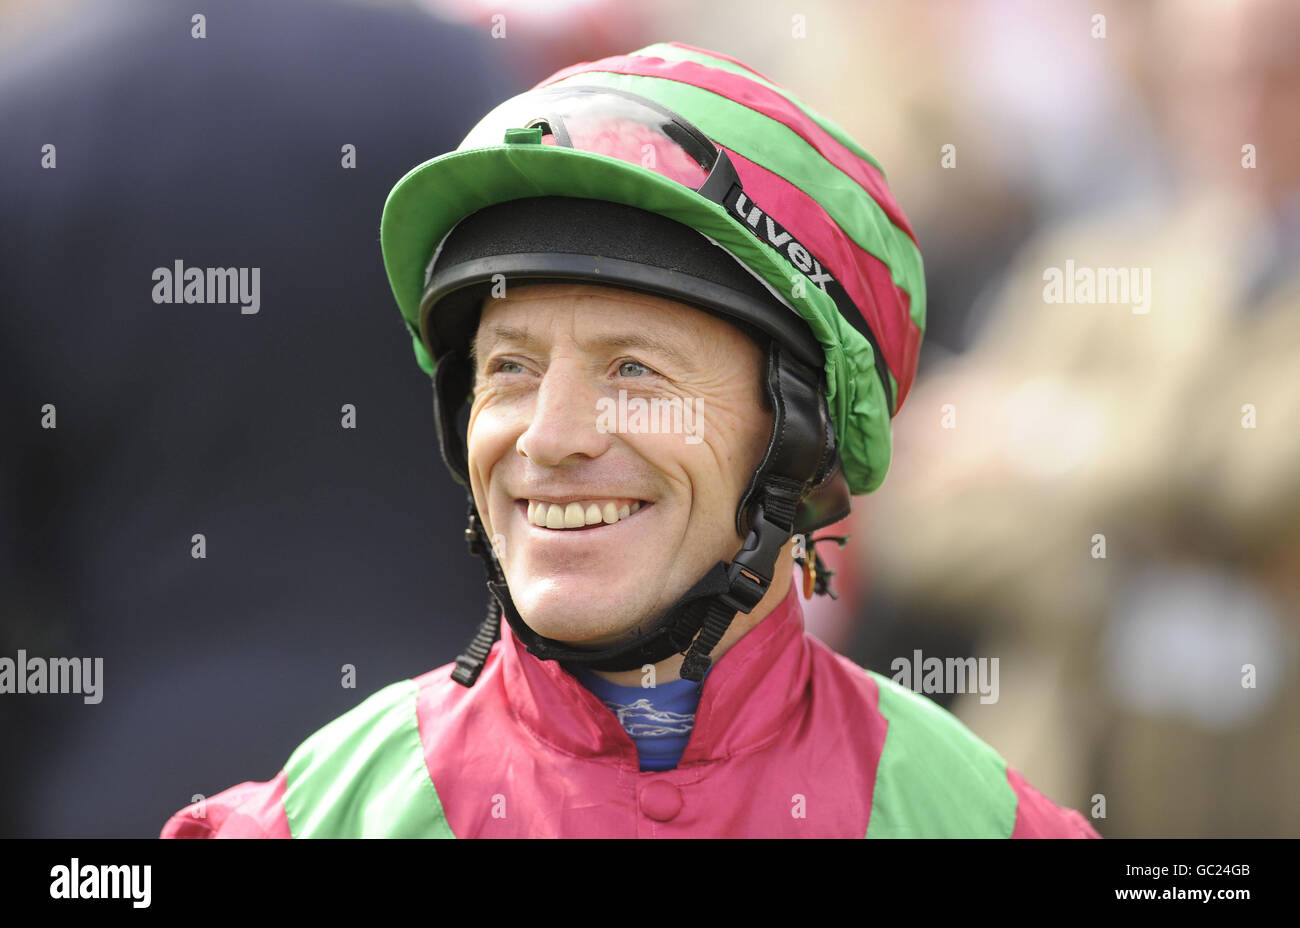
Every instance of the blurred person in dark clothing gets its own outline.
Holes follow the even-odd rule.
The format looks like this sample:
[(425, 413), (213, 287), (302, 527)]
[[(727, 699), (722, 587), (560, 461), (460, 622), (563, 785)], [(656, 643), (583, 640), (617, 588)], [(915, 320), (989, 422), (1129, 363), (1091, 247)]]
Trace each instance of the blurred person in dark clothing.
[[(337, 715), (376, 685), (453, 658), (469, 629), (438, 620), (480, 611), (482, 580), (462, 570), (463, 542), (427, 526), (461, 520), (464, 503), (440, 477), (428, 389), (409, 364), (409, 334), (375, 325), (370, 313), (388, 314), (375, 204), (421, 153), (453, 148), (487, 102), (502, 98), (511, 82), (486, 30), (442, 22), (418, 11), (296, 0), (208, 0), (200, 12), (143, 0), (72, 8), (0, 63), (0, 436), (0, 658), (102, 657), (97, 703), (75, 694), (0, 693), (5, 764), (0, 774), (0, 834), (12, 836), (151, 836), (167, 813), (251, 770), (273, 771), (287, 741)], [(241, 299), (186, 301), (184, 269), (243, 269)]]

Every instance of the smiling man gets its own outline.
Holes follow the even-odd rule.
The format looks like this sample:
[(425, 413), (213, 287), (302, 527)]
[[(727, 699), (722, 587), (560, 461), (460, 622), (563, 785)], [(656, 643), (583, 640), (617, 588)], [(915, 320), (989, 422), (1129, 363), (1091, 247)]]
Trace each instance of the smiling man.
[(421, 367), (432, 376), (439, 445), (452, 476), (467, 489), (468, 548), (484, 563), (490, 595), (487, 617), (458, 661), (385, 688), (305, 741), (271, 782), (242, 784), (172, 816), (163, 836), (695, 837), (1097, 836), (1084, 818), (1043, 798), (995, 752), (934, 703), (844, 659), (804, 632), (793, 567), (800, 566), (804, 596), (829, 591), (810, 534), (846, 516), (852, 495), (876, 491), (890, 463), (890, 421), (911, 388), (924, 322), (924, 282), (918, 246), (876, 163), (837, 127), (746, 66), (717, 54), (671, 42), (563, 71), (487, 114), (456, 151), (419, 165), (398, 182), (385, 205), (381, 234), (386, 268)]
[[(538, 635), (576, 644), (608, 646), (651, 624), (700, 578), (700, 566), (728, 560), (740, 545), (733, 526), (735, 504), (761, 460), (772, 425), (760, 387), (764, 353), (754, 339), (735, 326), (685, 304), (654, 295), (587, 284), (523, 284), (485, 306), (474, 344), (475, 379), (467, 445), (475, 503), (503, 568), (514, 603)], [(691, 430), (701, 441), (688, 443), (685, 419), (676, 431), (670, 418), (657, 430), (610, 432), (594, 426), (601, 403), (619, 394), (643, 401), (642, 408), (698, 410)], [(674, 679), (682, 656), (666, 659), (658, 680)], [(639, 684), (641, 671), (626, 671), (614, 678)]]

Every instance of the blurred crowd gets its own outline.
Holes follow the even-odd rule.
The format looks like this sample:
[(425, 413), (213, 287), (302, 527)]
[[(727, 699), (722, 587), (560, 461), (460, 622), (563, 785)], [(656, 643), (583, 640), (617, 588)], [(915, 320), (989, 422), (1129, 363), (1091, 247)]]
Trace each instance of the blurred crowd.
[[(0, 4), (0, 123), (6, 127), (0, 336), (6, 400), (68, 403), (61, 422), (93, 422), (74, 463), (48, 440), (5, 451), (4, 655), (26, 642), (114, 656), (132, 667), (131, 693), (90, 720), (71, 708), (0, 705), (10, 745), (0, 815), (3, 834), (151, 834), (190, 794), (159, 793), (185, 781), (198, 794), (274, 774), (291, 745), (360, 697), (319, 683), (344, 662), (366, 662), (364, 691), (453, 659), (481, 610), (482, 588), (461, 551), (461, 494), (439, 466), (426, 393), (383, 279), (376, 234), (383, 195), (406, 168), (452, 147), (482, 111), (561, 66), (671, 39), (722, 51), (750, 64), (841, 125), (879, 159), (918, 236), (926, 266), (929, 312), (918, 383), (894, 425), (895, 459), (885, 484), (830, 534), (852, 534), (842, 552), (823, 547), (841, 598), (804, 604), (811, 631), (882, 674), (900, 654), (999, 658), (1000, 699), (936, 696), (1051, 799), (1083, 811), (1104, 836), (1300, 836), (1300, 486), (1300, 5), (1288, 0), (1061, 0), (809, 0), (796, 5), (440, 0), (207, 2), (210, 40), (199, 54), (158, 2)], [(261, 349), (223, 320), (172, 330), (105, 287), (125, 263), (132, 280), (173, 259), (254, 264), (269, 249), (285, 286)], [(197, 588), (186, 574), (184, 538), (224, 511), (227, 535), (256, 550), (260, 525), (293, 526), (298, 560), (261, 551)], [(1077, 268), (1130, 270), (1150, 291), (1109, 302), (1054, 299), (1048, 277)], [(361, 395), (379, 426), (347, 453), (337, 449), (337, 407)], [(283, 426), (321, 391), (323, 369), (334, 387), (316, 430)], [(147, 546), (153, 519), (182, 539), (175, 565)], [(183, 433), (149, 418), (193, 404), (205, 425)], [(357, 137), (360, 172), (341, 184), (338, 145)], [(32, 153), (61, 138), (58, 188)], [(302, 683), (294, 701), (266, 683), (266, 667)], [(435, 597), (460, 624), (433, 628)], [(72, 305), (78, 321), (49, 328)]]
[[(1300, 6), (1281, 0), (1171, 2), (1110, 5), (1104, 40), (1093, 36), (1092, 6), (1041, 5), (1042, 30), (1016, 20), (1021, 5), (990, 4), (990, 18), (960, 31), (947, 19), (942, 31), (961, 40), (949, 53), (957, 86), (934, 95), (959, 116), (939, 122), (960, 153), (956, 170), (920, 172), (932, 188), (915, 220), (932, 281), (976, 278), (935, 264), (979, 245), (929, 247), (929, 234), (1021, 241), (987, 286), (935, 294), (933, 320), (961, 337), (944, 340), (895, 425), (896, 457), (887, 483), (856, 513), (874, 603), (861, 613), (856, 646), (883, 661), (925, 628), (976, 655), (1001, 657), (1002, 695), (994, 706), (960, 695), (950, 707), (1056, 799), (1094, 814), (1105, 836), (1300, 835), (1300, 647), (1300, 196)], [(1140, 270), (1151, 292), (1114, 302), (1050, 301), (1049, 276), (1069, 268)], [(990, 175), (974, 187), (1011, 185), (1009, 202), (1028, 203), (1032, 224), (1022, 236), (1010, 209), (981, 212), (986, 198), (966, 199), (969, 173)], [(885, 161), (901, 179), (909, 165)]]

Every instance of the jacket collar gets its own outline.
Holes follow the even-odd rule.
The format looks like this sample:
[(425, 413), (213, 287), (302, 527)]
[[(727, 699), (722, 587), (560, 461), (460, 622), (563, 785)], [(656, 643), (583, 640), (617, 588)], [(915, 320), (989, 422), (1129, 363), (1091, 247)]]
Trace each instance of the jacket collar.
[[(785, 598), (722, 656), (705, 678), (692, 734), (678, 767), (721, 759), (763, 743), (787, 724), (799, 709), (810, 677), (811, 654), (804, 635), (803, 615), (797, 594), (798, 584), (792, 582)], [(506, 623), (502, 629), (502, 669), (507, 699), (514, 717), (538, 740), (562, 752), (584, 758), (606, 757), (613, 763), (639, 768), (636, 746), (609, 709), (577, 679), (555, 661), (544, 661), (532, 656)]]

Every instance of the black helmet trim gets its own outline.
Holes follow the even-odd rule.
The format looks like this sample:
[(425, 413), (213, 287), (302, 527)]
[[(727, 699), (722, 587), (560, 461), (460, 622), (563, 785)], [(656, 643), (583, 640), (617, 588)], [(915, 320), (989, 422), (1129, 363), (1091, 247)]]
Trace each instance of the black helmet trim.
[(476, 326), (481, 303), (499, 287), (534, 282), (571, 281), (611, 286), (664, 296), (742, 322), (779, 341), (804, 363), (819, 368), (824, 362), (824, 350), (803, 319), (730, 254), (694, 230), (658, 214), (621, 204), (578, 198), (548, 197), (514, 200), (483, 209), (461, 222), (443, 242), (434, 259), (420, 309), (420, 334), (436, 363), (448, 350), (466, 351)]

